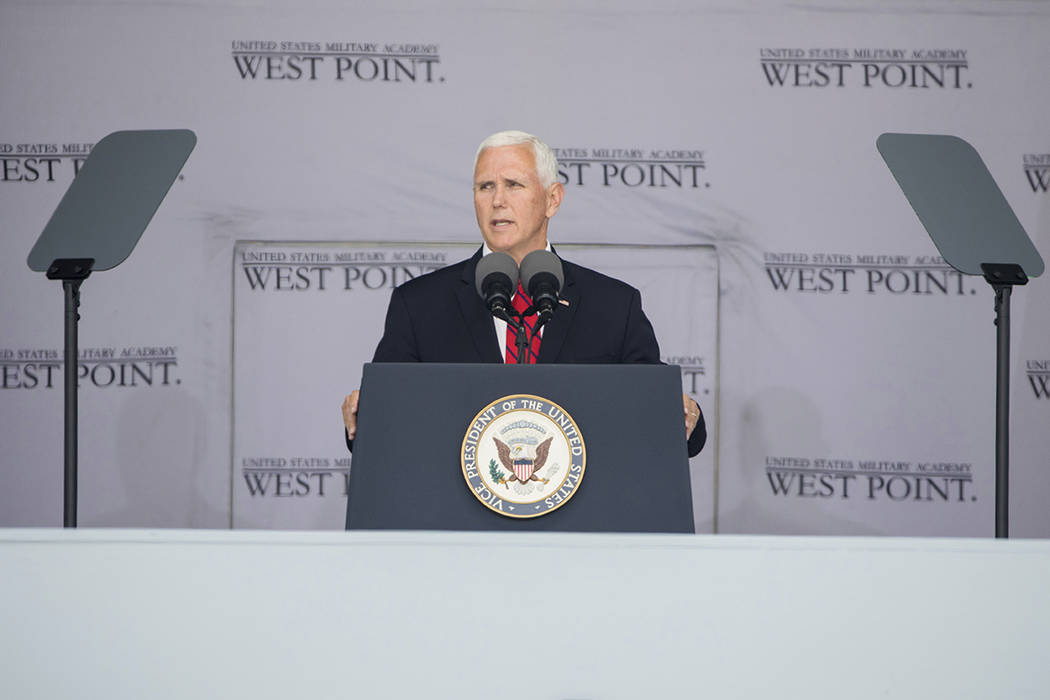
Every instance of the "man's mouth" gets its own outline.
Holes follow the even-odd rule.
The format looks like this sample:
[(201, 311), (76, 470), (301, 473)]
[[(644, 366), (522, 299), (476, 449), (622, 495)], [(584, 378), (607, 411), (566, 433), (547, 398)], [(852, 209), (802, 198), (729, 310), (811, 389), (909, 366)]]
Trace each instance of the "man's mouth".
[(514, 221), (507, 219), (494, 219), (490, 222), (493, 228), (498, 228), (505, 227), (511, 225)]

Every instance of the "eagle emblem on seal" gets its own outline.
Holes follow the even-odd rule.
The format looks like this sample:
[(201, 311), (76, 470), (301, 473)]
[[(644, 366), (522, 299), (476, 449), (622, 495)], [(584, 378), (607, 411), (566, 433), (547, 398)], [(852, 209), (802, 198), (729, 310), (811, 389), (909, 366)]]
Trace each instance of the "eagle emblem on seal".
[(538, 445), (532, 454), (525, 444), (516, 444), (512, 446), (496, 438), (493, 439), (497, 449), (499, 459), (505, 469), (511, 473), (506, 479), (500, 478), (497, 482), (504, 485), (515, 482), (524, 483), (531, 481), (539, 481), (545, 484), (550, 480), (540, 477), (537, 473), (546, 463), (553, 437), (549, 437)]

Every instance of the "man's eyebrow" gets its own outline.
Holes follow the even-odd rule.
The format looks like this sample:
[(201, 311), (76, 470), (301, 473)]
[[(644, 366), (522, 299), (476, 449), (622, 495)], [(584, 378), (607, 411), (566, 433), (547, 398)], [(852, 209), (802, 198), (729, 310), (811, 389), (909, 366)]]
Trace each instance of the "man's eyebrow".
[[(502, 180), (505, 184), (526, 184), (526, 178), (512, 177), (503, 177)], [(477, 180), (474, 185), (476, 187), (480, 187), (488, 185), (495, 185), (495, 179)]]

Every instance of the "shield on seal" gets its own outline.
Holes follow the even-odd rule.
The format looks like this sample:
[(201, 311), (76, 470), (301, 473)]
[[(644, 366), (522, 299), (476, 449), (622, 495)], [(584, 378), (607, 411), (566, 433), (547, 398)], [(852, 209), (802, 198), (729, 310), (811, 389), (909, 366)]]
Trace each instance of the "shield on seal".
[(518, 480), (524, 482), (530, 478), (534, 470), (534, 460), (526, 458), (518, 458), (513, 461), (513, 470)]

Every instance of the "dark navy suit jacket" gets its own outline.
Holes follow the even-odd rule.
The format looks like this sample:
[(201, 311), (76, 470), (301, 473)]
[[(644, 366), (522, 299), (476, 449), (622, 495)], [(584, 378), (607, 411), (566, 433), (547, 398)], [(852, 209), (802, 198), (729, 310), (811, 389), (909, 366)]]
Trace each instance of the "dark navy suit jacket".
[[(471, 258), (411, 280), (393, 290), (386, 318), (384, 333), (375, 352), (373, 362), (503, 363), (493, 320), (475, 288), (475, 270), (482, 253), (480, 248)], [(564, 282), (560, 297), (569, 303), (558, 305), (549, 323), (544, 327), (538, 363), (660, 363), (659, 349), (652, 326), (642, 310), (639, 291), (624, 282), (563, 260)], [(688, 442), (688, 454), (694, 457), (706, 442), (706, 427), (702, 414)]]

